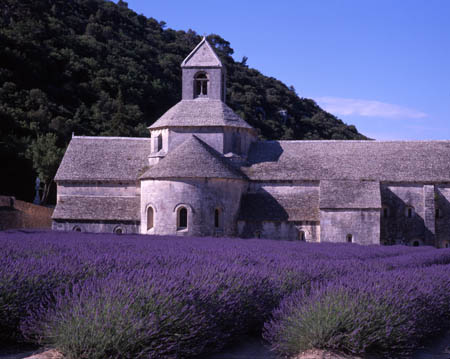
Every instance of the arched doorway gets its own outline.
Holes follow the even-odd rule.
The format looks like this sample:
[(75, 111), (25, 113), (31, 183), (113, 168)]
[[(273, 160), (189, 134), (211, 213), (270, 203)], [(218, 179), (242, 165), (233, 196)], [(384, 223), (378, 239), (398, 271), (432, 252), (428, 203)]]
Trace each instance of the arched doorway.
[(305, 241), (306, 239), (306, 235), (304, 231), (302, 230), (300, 230), (298, 234), (298, 239), (301, 241)]

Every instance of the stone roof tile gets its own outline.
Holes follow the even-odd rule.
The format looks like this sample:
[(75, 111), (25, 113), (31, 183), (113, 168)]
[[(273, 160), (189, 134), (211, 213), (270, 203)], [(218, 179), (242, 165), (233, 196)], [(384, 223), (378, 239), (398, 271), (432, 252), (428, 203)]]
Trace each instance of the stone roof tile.
[(380, 183), (376, 181), (358, 181), (348, 180), (344, 181), (338, 180), (322, 180), (320, 183), (320, 209), (381, 209)]
[(139, 179), (162, 178), (216, 178), (239, 179), (245, 178), (240, 171), (232, 166), (224, 156), (211, 147), (194, 135), (191, 135), (187, 140), (171, 151), (159, 162), (149, 168)]
[(140, 197), (121, 197), (87, 196), (60, 196), (56, 207), (52, 215), (52, 219), (69, 220), (106, 220), (129, 221), (140, 221)]
[(265, 141), (252, 144), (248, 159), (249, 165), (240, 169), (251, 179), (256, 180), (362, 180), (402, 182), (450, 182), (450, 141)]
[(140, 172), (148, 162), (147, 158), (151, 151), (151, 140), (146, 138), (104, 137), (73, 137), (71, 140), (55, 177), (56, 182), (65, 180), (74, 181), (105, 181), (109, 180), (116, 181), (136, 181)]
[(191, 127), (200, 126), (204, 127), (211, 126), (233, 127), (253, 129), (250, 125), (233, 112), (233, 110), (220, 100), (215, 100), (200, 98), (192, 100), (183, 100), (179, 102), (165, 113), (155, 122), (148, 128), (153, 129), (168, 127)]

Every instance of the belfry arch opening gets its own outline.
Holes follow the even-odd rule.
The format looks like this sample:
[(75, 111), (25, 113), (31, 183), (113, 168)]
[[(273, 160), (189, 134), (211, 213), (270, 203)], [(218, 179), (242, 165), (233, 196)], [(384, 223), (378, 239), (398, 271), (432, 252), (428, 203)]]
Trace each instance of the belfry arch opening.
[(195, 98), (200, 97), (207, 97), (208, 95), (208, 84), (209, 80), (208, 75), (204, 72), (200, 72), (195, 75), (194, 80), (194, 96)]

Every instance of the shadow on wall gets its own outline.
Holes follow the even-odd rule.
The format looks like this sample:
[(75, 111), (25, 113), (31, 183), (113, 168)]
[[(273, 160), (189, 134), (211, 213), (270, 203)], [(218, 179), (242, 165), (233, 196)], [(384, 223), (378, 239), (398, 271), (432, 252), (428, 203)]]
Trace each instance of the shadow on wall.
[(248, 159), (249, 158), (250, 165), (266, 162), (277, 162), (283, 153), (283, 150), (278, 141), (259, 141), (251, 145), (249, 153)]
[(289, 219), (289, 214), (285, 209), (271, 194), (264, 190), (260, 189), (258, 193), (247, 193), (242, 196), (238, 219), (243, 225), (240, 236), (247, 238), (258, 237), (263, 234), (263, 221), (279, 222), (288, 221)]
[(399, 197), (387, 187), (381, 187), (382, 203), (386, 208), (386, 213), (383, 208), (381, 215), (380, 231), (381, 243), (390, 244), (421, 245), (435, 245), (435, 235), (426, 227), (424, 219), (415, 211), (414, 200), (412, 194), (410, 198), (405, 200)]
[(450, 203), (443, 193), (442, 194), (441, 189), (437, 188), (435, 195), (435, 200), (437, 212), (435, 217), (436, 225), (436, 238), (440, 243), (444, 247), (449, 246), (450, 232), (450, 219), (449, 221), (450, 213)]
[(53, 212), (53, 208), (49, 208), (42, 206), (36, 205), (26, 202), (17, 200), (13, 197), (7, 196), (0, 196), (0, 230), (24, 228), (42, 228), (51, 229), (51, 217)]

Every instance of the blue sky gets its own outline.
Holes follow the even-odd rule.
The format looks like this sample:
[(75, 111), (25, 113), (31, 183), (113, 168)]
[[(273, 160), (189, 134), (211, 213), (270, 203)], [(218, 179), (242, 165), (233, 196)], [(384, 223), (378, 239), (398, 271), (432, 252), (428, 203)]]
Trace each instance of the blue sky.
[(323, 108), (341, 118), (344, 122), (355, 125), (363, 134), (379, 140), (440, 139), (450, 139), (450, 0), (314, 0), (268, 1), (230, 0), (226, 1), (128, 0), (129, 7), (138, 13), (166, 22), (168, 27), (178, 30), (192, 29), (201, 34), (217, 33), (230, 43), (235, 52), (233, 56), (238, 61), (247, 55), (249, 66), (257, 69), (265, 75), (277, 78), (289, 86), (293, 85), (300, 97), (312, 98)]

